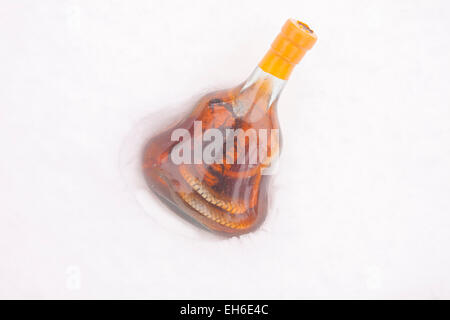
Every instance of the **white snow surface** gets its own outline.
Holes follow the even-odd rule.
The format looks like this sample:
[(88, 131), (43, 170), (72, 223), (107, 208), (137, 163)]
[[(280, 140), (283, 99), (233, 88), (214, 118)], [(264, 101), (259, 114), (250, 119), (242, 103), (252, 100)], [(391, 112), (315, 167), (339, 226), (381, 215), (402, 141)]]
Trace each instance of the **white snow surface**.
[[(266, 299), (450, 298), (450, 36), (450, 5), (448, 1), (349, 1), (194, 1), (2, 0), (0, 10), (0, 298), (87, 299), (103, 298)], [(243, 81), (254, 69), (287, 18), (292, 17), (305, 21), (318, 34), (319, 41), (296, 68), (280, 99), (278, 108), (284, 144), (279, 169), (271, 192), (272, 209), (265, 224), (256, 233), (227, 239), (205, 232), (177, 217), (154, 198), (131, 169), (136, 165), (135, 149), (147, 131), (156, 130), (174, 110), (186, 110), (186, 101), (210, 90), (231, 87)]]

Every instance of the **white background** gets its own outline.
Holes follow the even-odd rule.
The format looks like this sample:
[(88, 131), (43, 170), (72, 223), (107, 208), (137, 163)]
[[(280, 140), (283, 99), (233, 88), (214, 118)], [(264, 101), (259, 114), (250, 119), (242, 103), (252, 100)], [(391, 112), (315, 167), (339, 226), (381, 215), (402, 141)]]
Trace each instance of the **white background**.
[[(450, 298), (450, 5), (445, 1), (102, 1), (26, 1), (0, 0), (0, 298), (428, 298)], [(310, 24), (320, 39), (296, 69), (279, 101), (279, 113), (284, 139), (282, 159), (273, 190), (274, 208), (262, 230), (241, 238), (221, 239), (181, 222), (152, 198), (148, 203), (153, 209), (145, 211), (134, 186), (127, 183), (120, 165), (121, 150), (135, 128), (149, 113), (162, 112), (210, 88), (226, 88), (242, 82), (258, 63), (287, 18), (294, 17)], [(175, 218), (169, 223), (160, 217)]]

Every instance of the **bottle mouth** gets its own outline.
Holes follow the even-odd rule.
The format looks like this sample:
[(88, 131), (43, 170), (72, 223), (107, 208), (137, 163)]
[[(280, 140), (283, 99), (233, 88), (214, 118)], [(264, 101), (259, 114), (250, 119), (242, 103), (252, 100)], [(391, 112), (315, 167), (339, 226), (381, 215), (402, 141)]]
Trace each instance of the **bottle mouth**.
[(307, 24), (299, 20), (292, 18), (287, 20), (282, 29), (282, 33), (287, 37), (291, 39), (294, 44), (307, 50), (311, 49), (317, 40), (317, 36), (312, 28)]
[(315, 33), (314, 32), (307, 24), (297, 20), (296, 22), (299, 27), (311, 34)]

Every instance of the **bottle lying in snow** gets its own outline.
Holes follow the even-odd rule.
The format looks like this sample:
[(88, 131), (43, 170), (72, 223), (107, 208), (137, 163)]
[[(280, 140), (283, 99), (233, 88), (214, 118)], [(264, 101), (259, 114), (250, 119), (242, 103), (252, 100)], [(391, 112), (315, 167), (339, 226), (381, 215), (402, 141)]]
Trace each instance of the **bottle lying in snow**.
[(289, 18), (256, 69), (244, 83), (232, 89), (215, 92), (203, 96), (187, 117), (171, 127), (149, 139), (144, 148), (142, 162), (143, 173), (149, 187), (167, 204), (175, 211), (188, 217), (210, 230), (230, 235), (237, 235), (253, 231), (262, 223), (267, 214), (270, 175), (264, 174), (281, 151), (279, 128), (276, 106), (279, 96), (294, 67), (314, 44), (318, 38), (306, 24)]

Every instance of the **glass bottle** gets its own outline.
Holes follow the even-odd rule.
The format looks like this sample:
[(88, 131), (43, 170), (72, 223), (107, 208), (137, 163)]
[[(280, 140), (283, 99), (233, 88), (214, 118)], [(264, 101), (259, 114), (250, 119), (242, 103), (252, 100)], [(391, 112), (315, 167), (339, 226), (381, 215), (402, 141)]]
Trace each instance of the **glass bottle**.
[(290, 18), (285, 24), (269, 50), (254, 71), (246, 81), (234, 88), (210, 93), (201, 98), (186, 118), (148, 140), (143, 150), (142, 167), (147, 184), (171, 209), (207, 229), (228, 235), (239, 235), (255, 230), (264, 220), (267, 214), (270, 176), (270, 166), (279, 155), (281, 147), (277, 114), (277, 101), (294, 67), (314, 44), (317, 38), (313, 31), (305, 24)]

